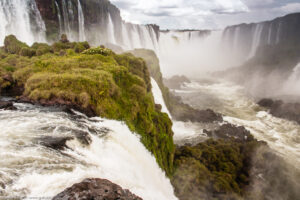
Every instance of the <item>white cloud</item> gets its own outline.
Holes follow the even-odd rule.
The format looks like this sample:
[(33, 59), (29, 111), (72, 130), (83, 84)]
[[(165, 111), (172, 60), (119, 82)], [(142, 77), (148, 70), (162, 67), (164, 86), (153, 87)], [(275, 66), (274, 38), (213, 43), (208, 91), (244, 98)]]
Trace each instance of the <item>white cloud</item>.
[[(208, 24), (206, 19), (210, 16), (217, 14), (233, 14), (245, 12), (248, 12), (249, 10), (245, 3), (240, 0), (111, 0), (112, 3), (116, 5), (121, 9), (122, 17), (127, 21), (144, 24), (147, 23), (155, 23), (159, 24), (163, 28), (207, 28), (212, 26)], [(216, 24), (212, 24), (213, 26)]]
[(290, 3), (286, 5), (281, 7), (280, 10), (287, 13), (298, 12), (300, 12), (300, 3)]
[(214, 29), (223, 28), (228, 25), (256, 22), (274, 19), (275, 18), (293, 12), (300, 12), (300, 5), (299, 0), (111, 0), (111, 2), (120, 8), (122, 17), (127, 21), (135, 23), (144, 24), (154, 23), (159, 25), (163, 29)]

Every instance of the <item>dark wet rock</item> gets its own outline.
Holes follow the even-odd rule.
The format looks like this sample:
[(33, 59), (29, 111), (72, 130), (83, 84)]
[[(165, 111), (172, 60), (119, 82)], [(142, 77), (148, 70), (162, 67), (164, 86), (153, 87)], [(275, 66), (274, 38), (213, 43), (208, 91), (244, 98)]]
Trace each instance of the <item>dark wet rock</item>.
[(89, 145), (92, 141), (91, 137), (88, 132), (80, 130), (73, 130), (73, 134), (74, 133), (76, 138), (83, 144), (85, 145)]
[(254, 139), (250, 132), (242, 126), (237, 126), (230, 124), (222, 124), (219, 129), (211, 131), (204, 130), (204, 134), (205, 133), (210, 137), (216, 138), (219, 139), (236, 139), (240, 141), (250, 141)]
[(191, 82), (187, 77), (182, 75), (183, 76), (179, 76), (178, 75), (174, 76), (169, 79), (164, 79), (164, 83), (168, 88), (173, 89), (180, 89), (183, 84), (185, 83), (189, 83)]
[(4, 183), (2, 182), (0, 182), (0, 187), (3, 189), (7, 188), (6, 187)]
[(65, 190), (54, 197), (53, 200), (60, 200), (64, 199), (73, 200), (77, 199), (84, 200), (138, 200), (142, 200), (141, 198), (131, 193), (129, 190), (123, 189), (119, 186), (107, 180), (103, 179), (86, 179), (79, 183), (75, 184), (72, 186), (66, 189)]
[(49, 148), (51, 148), (57, 150), (61, 150), (66, 147), (66, 142), (73, 139), (72, 137), (56, 137), (46, 136), (38, 139), (40, 144)]
[(258, 105), (269, 109), (271, 114), (276, 117), (282, 118), (293, 121), (298, 122), (296, 123), (300, 124), (300, 103), (286, 103), (280, 100), (264, 99), (263, 99), (258, 102)]
[(40, 105), (49, 107), (53, 106), (54, 107), (61, 107), (63, 111), (67, 112), (69, 114), (80, 117), (80, 116), (75, 113), (71, 110), (76, 110), (82, 113), (83, 113), (89, 117), (93, 117), (97, 115), (96, 114), (93, 109), (89, 106), (85, 108), (78, 104), (75, 104), (70, 101), (65, 100), (60, 98), (53, 98), (49, 100), (45, 99), (41, 99), (37, 101), (31, 99), (25, 96), (22, 96), (17, 99), (17, 102), (22, 103), (27, 103)]
[(158, 104), (155, 104), (155, 108), (157, 111), (161, 111), (162, 109), (162, 105)]
[(188, 110), (181, 110), (178, 112), (173, 112), (173, 115), (176, 120), (183, 121), (188, 122), (186, 121), (197, 122), (202, 122), (206, 123), (219, 122), (223, 121), (222, 115), (217, 113), (210, 109), (204, 110), (199, 110), (188, 107)]
[(4, 101), (0, 101), (0, 109), (9, 110), (17, 110), (17, 108), (13, 106), (13, 103), (12, 102)]

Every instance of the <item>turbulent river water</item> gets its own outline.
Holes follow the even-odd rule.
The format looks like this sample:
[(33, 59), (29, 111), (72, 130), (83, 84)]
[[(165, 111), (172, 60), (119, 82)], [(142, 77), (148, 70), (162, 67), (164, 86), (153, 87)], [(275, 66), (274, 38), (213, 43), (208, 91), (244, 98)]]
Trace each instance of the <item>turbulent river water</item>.
[[(89, 118), (80, 113), (76, 112), (69, 114), (56, 108), (45, 108), (28, 104), (14, 103), (18, 110), (12, 111), (0, 110), (0, 125), (1, 129), (0, 136), (0, 197), (6, 197), (23, 196), (28, 198), (35, 197), (52, 197), (66, 188), (87, 178), (103, 178), (111, 181), (147, 200), (165, 200), (177, 199), (174, 195), (173, 188), (163, 172), (156, 163), (155, 159), (140, 142), (138, 135), (132, 133), (124, 123), (117, 121), (104, 119), (99, 117)], [(287, 161), (299, 169), (300, 163), (300, 126), (296, 123), (274, 117), (265, 110), (257, 105), (254, 100), (248, 97), (242, 87), (226, 82), (194, 82), (185, 85), (179, 90), (173, 91), (182, 97), (183, 101), (199, 109), (205, 109), (210, 108), (223, 114), (225, 121), (246, 127), (257, 139), (266, 141), (270, 147)], [(212, 128), (213, 124), (187, 123), (173, 121), (174, 139), (177, 144), (186, 140), (203, 140), (208, 139), (202, 130), (206, 128)], [(43, 140), (49, 136), (54, 138), (61, 137), (73, 137), (66, 144), (67, 148), (59, 150), (47, 147), (43, 144)], [(156, 103), (162, 104), (162, 111), (169, 113), (163, 101), (162, 95), (156, 82), (152, 79), (153, 92)], [(76, 137), (77, 132), (84, 132), (91, 140), (90, 144), (86, 144)]]
[[(260, 107), (255, 103), (256, 101), (248, 96), (245, 89), (242, 87), (232, 83), (223, 81), (218, 82), (206, 81), (196, 81), (186, 84), (179, 90), (175, 90), (177, 95), (181, 96), (184, 102), (189, 104), (196, 108), (203, 109), (211, 108), (211, 109), (224, 115), (224, 121), (237, 125), (243, 126), (251, 132), (256, 139), (266, 141), (270, 147), (272, 149), (293, 165), (299, 169), (300, 167), (300, 127), (297, 123), (275, 117), (268, 113), (268, 111)], [(189, 135), (190, 138), (203, 137), (203, 133), (200, 131), (194, 131), (194, 134)], [(200, 124), (192, 124), (200, 129), (204, 126)]]
[[(154, 157), (148, 152), (140, 141), (137, 135), (129, 131), (128, 127), (121, 122), (99, 118), (100, 117), (89, 118), (79, 113), (71, 115), (54, 108), (44, 108), (27, 104), (22, 104), (16, 103), (17, 111), (0, 111), (0, 125), (1, 129), (0, 136), (0, 199), (9, 197), (22, 196), (29, 198), (40, 197), (51, 197), (57, 194), (73, 184), (81, 181), (85, 178), (102, 178), (107, 179), (136, 194), (144, 199), (176, 199), (173, 193), (173, 188), (163, 172), (157, 165)], [(91, 139), (91, 144), (83, 144), (81, 140), (73, 139), (67, 142), (67, 148), (61, 151), (55, 150), (44, 146), (41, 141), (47, 136), (56, 137), (75, 137), (75, 132), (86, 132)]]

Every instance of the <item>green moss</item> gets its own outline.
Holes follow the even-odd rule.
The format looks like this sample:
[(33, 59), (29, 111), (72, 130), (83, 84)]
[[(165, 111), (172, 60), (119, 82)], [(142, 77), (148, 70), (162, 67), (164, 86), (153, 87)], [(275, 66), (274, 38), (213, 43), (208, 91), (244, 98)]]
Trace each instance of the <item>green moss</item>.
[(89, 55), (93, 55), (100, 54), (106, 56), (112, 55), (113, 53), (110, 49), (99, 47), (95, 48), (88, 49), (82, 52), (84, 54)]
[[(150, 152), (152, 152), (161, 168), (165, 170), (168, 175), (171, 175), (173, 170), (173, 159), (175, 150), (172, 137), (173, 133), (171, 129), (172, 123), (168, 116), (155, 109), (155, 105), (151, 90), (150, 79), (146, 64), (142, 59), (136, 58), (130, 54), (117, 55), (109, 49), (101, 48), (88, 49), (81, 53), (75, 53), (74, 48), (78, 43), (59, 42), (52, 45), (51, 49), (55, 53), (49, 53), (31, 57), (26, 57), (15, 55), (9, 55), (0, 61), (0, 69), (5, 73), (7, 67), (11, 67), (13, 71), (12, 75), (17, 84), (25, 86), (24, 96), (36, 101), (62, 100), (66, 103), (76, 105), (84, 110), (90, 109), (99, 116), (111, 119), (120, 120), (124, 121), (131, 130), (139, 134), (142, 142)], [(35, 44), (32, 48), (36, 49), (47, 48), (46, 46), (39, 44)], [(68, 53), (58, 55), (61, 50)], [(86, 44), (81, 43), (79, 44), (87, 48)]]
[(6, 37), (4, 41), (4, 48), (7, 53), (14, 54), (18, 54), (20, 52), (22, 48), (26, 48), (27, 47), (28, 49), (28, 45), (25, 45), (27, 44), (21, 42), (18, 40), (17, 39), (14, 35), (10, 35)]
[(36, 51), (34, 49), (26, 47), (24, 47), (20, 50), (19, 54), (22, 56), (32, 57), (32, 56), (36, 55)]
[[(251, 158), (258, 148), (265, 144), (253, 140), (245, 142), (241, 142), (234, 140), (213, 140), (212, 139), (194, 146), (185, 146), (177, 149), (175, 155), (175, 173), (172, 179), (172, 184), (174, 185), (176, 193), (180, 199), (206, 199), (208, 194), (217, 198), (218, 199), (223, 199), (225, 195), (230, 195), (234, 194), (238, 196), (243, 196), (245, 193), (245, 187), (250, 183), (250, 168)], [(232, 198), (236, 200), (240, 198)]]

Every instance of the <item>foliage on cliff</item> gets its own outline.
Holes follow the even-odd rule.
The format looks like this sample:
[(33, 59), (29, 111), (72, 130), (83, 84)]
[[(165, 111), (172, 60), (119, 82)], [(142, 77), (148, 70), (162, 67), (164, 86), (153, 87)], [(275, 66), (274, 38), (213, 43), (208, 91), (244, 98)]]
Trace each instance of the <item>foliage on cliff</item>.
[(47, 105), (56, 104), (61, 104), (72, 105), (83, 111), (103, 117), (125, 121), (131, 130), (136, 132), (141, 136), (141, 140), (148, 150), (154, 154), (159, 165), (165, 170), (168, 175), (172, 174), (173, 165), (174, 147), (172, 138), (173, 134), (171, 129), (172, 123), (167, 115), (155, 109), (154, 100), (151, 91), (151, 84), (148, 70), (143, 59), (137, 58), (130, 54), (126, 54), (118, 55), (108, 49), (100, 47), (89, 49), (88, 43), (71, 43), (65, 40), (55, 43), (51, 46), (36, 43), (31, 47), (25, 46), (33, 53), (29, 55), (23, 55), (20, 50), (25, 44), (20, 42), (13, 36), (8, 36), (7, 40), (10, 40), (0, 52), (0, 85), (3, 90), (18, 86), (25, 89), (21, 95), (33, 101)]
[(172, 116), (175, 120), (184, 121), (201, 122), (205, 122), (222, 121), (222, 116), (210, 110), (199, 110), (195, 109), (188, 105), (183, 103), (180, 98), (172, 94), (169, 90), (164, 84), (162, 74), (160, 69), (159, 60), (154, 51), (145, 49), (136, 49), (129, 52), (137, 56), (142, 58), (146, 61), (151, 77), (153, 77), (157, 83), (162, 92), (163, 97), (166, 105)]
[(174, 161), (175, 173), (172, 179), (172, 183), (175, 188), (176, 195), (182, 200), (210, 199), (213, 197), (216, 199), (237, 199), (245, 194), (245, 188), (250, 184), (250, 176), (251, 158), (257, 148), (263, 144), (252, 139), (245, 142), (231, 139), (232, 140), (215, 140), (211, 139), (203, 143), (200, 143), (195, 146), (186, 146), (177, 148)]

